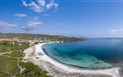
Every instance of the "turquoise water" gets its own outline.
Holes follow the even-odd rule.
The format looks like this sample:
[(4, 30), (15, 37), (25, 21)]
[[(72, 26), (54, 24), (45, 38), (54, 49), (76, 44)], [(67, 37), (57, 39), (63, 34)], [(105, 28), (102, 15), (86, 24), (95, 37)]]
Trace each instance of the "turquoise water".
[(47, 55), (55, 60), (64, 64), (70, 66), (78, 68), (93, 69), (103, 69), (115, 67), (123, 65), (123, 39), (93, 39), (85, 41), (70, 43), (58, 43), (50, 44), (46, 44), (42, 46), (43, 49)]

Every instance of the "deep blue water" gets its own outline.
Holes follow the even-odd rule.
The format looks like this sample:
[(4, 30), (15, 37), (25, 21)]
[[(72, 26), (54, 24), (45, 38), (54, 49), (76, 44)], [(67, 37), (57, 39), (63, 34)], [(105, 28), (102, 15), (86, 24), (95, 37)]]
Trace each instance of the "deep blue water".
[(115, 67), (123, 65), (123, 39), (90, 39), (92, 40), (80, 41), (82, 42), (66, 43), (62, 43), (46, 44), (42, 46), (44, 47), (42, 47), (45, 51), (46, 54), (52, 58), (64, 64), (75, 67), (91, 69), (103, 69), (108, 68)]

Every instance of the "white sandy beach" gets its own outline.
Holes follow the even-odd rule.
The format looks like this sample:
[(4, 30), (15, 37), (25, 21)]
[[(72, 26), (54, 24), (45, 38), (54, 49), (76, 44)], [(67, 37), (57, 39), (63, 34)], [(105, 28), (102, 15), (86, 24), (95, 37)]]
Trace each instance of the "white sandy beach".
[[(25, 53), (25, 57), (23, 58), (25, 61), (29, 61), (37, 65), (46, 71), (50, 73), (48, 74), (51, 75), (54, 77), (82, 77), (84, 76), (77, 76), (78, 74), (83, 75), (83, 74), (86, 75), (102, 75), (100, 76), (86, 76), (89, 77), (121, 77), (119, 73), (119, 69), (121, 68), (102, 69), (104, 70), (94, 70), (80, 69), (69, 67), (63, 64), (52, 59), (48, 56), (47, 56), (41, 47), (43, 47), (41, 46), (47, 43), (41, 43), (39, 44), (38, 44), (25, 50), (24, 53)], [(60, 72), (62, 74), (58, 75), (59, 73), (56, 72)], [(38, 55), (38, 53), (41, 53), (41, 55)], [(106, 76), (101, 76), (103, 75), (108, 75)], [(37, 56), (39, 59), (36, 59)], [(72, 76), (72, 75), (76, 75), (74, 76)], [(33, 52), (33, 56), (32, 54)], [(71, 75), (71, 76), (68, 76), (70, 75)], [(65, 76), (62, 76), (63, 75)]]
[[(87, 73), (98, 74), (96, 73), (100, 74), (104, 74), (111, 75), (113, 77), (120, 77), (119, 74), (119, 70), (118, 72), (119, 68), (115, 68), (102, 70), (82, 70), (70, 67), (67, 66), (58, 62), (57, 62), (46, 55), (42, 49), (41, 46), (45, 44), (46, 43), (42, 43), (37, 45), (36, 46), (36, 51), (35, 52), (37, 57), (38, 57), (42, 60), (43, 60), (47, 61), (55, 66), (68, 72), (69, 72), (73, 73), (71, 72), (78, 73)], [(39, 52), (43, 54), (44, 55), (39, 56), (37, 53)]]

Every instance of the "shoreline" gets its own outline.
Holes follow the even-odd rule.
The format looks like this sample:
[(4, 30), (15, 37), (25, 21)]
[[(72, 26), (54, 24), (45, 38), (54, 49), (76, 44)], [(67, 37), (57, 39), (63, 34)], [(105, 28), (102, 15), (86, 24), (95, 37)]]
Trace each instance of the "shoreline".
[[(90, 69), (85, 70), (87, 69), (83, 70), (70, 67), (67, 66), (63, 64), (52, 59), (47, 55), (46, 54), (41, 47), (43, 45), (47, 43), (42, 43), (37, 45), (36, 46), (36, 51), (35, 51), (37, 58), (38, 56), (40, 60), (41, 59), (47, 61), (61, 69), (65, 70), (65, 71), (69, 72), (73, 73), (71, 72), (78, 73), (94, 73), (92, 74), (97, 73), (98, 73), (110, 75), (114, 77), (120, 77), (118, 75), (119, 73), (118, 72), (119, 68), (114, 68), (106, 69), (98, 70), (100, 69), (96, 70), (88, 70)], [(43, 55), (40, 56), (36, 53), (41, 52)], [(114, 75), (113, 76), (113, 74), (114, 74)]]
[[(121, 77), (119, 73), (120, 68), (116, 67), (118, 68), (101, 69), (101, 70), (99, 69), (95, 70), (83, 69), (79, 69), (72, 67), (70, 67), (57, 61), (56, 61), (48, 56), (43, 50), (42, 48), (42, 44), (43, 45), (48, 43), (41, 43), (39, 44), (38, 44), (25, 50), (24, 53), (25, 53), (25, 57), (22, 59), (26, 62), (28, 62), (29, 61), (37, 65), (42, 69), (48, 72), (48, 74), (54, 77), (86, 77), (86, 75), (90, 77), (90, 76), (95, 77)], [(31, 54), (34, 53), (33, 55)], [(39, 59), (36, 59), (37, 58)]]

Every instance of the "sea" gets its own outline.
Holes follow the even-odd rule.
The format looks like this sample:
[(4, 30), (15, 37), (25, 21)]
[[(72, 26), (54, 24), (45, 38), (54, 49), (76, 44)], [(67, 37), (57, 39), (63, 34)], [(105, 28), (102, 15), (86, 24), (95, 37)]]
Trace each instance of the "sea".
[(105, 69), (117, 67), (121, 67), (123, 64), (123, 39), (109, 38), (111, 39), (107, 38), (104, 38), (106, 39), (90, 39), (83, 41), (68, 43), (55, 43), (45, 44), (41, 47), (48, 56), (53, 59), (67, 66), (80, 69)]

